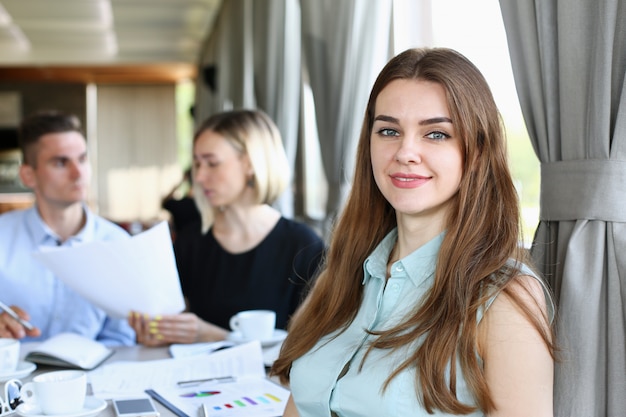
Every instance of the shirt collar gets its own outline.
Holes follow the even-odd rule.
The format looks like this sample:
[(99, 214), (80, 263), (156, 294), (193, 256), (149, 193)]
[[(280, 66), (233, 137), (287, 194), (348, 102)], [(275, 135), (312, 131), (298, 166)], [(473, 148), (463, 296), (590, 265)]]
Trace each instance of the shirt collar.
[[(26, 215), (26, 222), (32, 236), (37, 245), (49, 245), (60, 240), (59, 236), (49, 227), (41, 217), (35, 204)], [(94, 216), (83, 203), (83, 211), (86, 216), (86, 221), (84, 226), (76, 235), (72, 236), (65, 242), (62, 244), (71, 246), (77, 243), (80, 243), (92, 240), (95, 232), (95, 223)]]
[[(418, 286), (428, 278), (432, 276), (436, 265), (437, 258), (441, 244), (445, 235), (444, 231), (407, 256), (395, 262), (394, 265), (400, 263), (405, 271), (408, 277), (416, 287)], [(371, 278), (379, 278), (383, 279), (386, 277), (387, 263), (390, 254), (397, 239), (397, 228), (393, 228), (379, 244), (364, 262), (364, 274), (363, 285)]]

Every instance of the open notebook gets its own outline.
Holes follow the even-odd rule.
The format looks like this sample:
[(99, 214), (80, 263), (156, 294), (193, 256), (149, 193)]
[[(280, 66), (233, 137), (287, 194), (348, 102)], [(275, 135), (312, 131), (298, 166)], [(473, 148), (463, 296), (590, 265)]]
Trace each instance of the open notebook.
[(114, 351), (103, 344), (99, 342), (77, 334), (71, 333), (61, 333), (50, 338), (45, 341), (26, 355), (25, 360), (36, 363), (68, 368), (88, 370), (94, 369), (114, 353)]

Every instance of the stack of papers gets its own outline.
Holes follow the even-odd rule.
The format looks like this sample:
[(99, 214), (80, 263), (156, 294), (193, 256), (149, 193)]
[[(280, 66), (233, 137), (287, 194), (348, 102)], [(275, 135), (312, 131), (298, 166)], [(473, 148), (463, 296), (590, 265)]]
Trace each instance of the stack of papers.
[(257, 417), (267, 417), (282, 416), (290, 391), (266, 378), (260, 342), (255, 341), (200, 356), (194, 355), (153, 361), (133, 362), (113, 362), (88, 373), (93, 393), (97, 397), (105, 399), (142, 396), (147, 393), (180, 417), (198, 417), (202, 415), (201, 410), (205, 405), (209, 417), (234, 417), (238, 416)]

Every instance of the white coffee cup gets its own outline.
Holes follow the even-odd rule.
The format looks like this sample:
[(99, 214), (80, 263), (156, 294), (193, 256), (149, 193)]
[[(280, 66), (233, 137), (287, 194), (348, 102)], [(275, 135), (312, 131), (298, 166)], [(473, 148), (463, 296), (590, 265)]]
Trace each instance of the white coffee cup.
[(274, 332), (276, 320), (276, 312), (269, 310), (248, 310), (237, 313), (236, 315), (232, 316), (229, 323), (232, 330), (240, 333), (245, 340), (257, 340), (262, 341), (271, 339)]
[(19, 360), (20, 348), (20, 344), (19, 340), (10, 338), (0, 338), (0, 374), (8, 374), (16, 371)]
[(75, 413), (83, 409), (85, 401), (87, 384), (86, 372), (78, 370), (63, 370), (44, 373), (36, 376), (31, 381), (24, 384), (20, 391), (20, 395), (23, 401), (28, 404), (39, 407), (43, 413), (47, 415)]

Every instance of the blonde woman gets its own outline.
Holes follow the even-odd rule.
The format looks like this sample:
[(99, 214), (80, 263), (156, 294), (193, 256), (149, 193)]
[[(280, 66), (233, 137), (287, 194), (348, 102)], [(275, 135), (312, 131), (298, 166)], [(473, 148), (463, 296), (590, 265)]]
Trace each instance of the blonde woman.
[(552, 416), (553, 352), (551, 322), (553, 312), (549, 295), (541, 279), (525, 264), (520, 239), (518, 199), (508, 170), (502, 124), (488, 85), (476, 67), (459, 53), (448, 49), (412, 49), (393, 58), (380, 73), (372, 89), (361, 132), (352, 191), (332, 237), (325, 266), (305, 302), (290, 323), (289, 332), (273, 370), (293, 391), (284, 416), (318, 417), (466, 415), (477, 416)]
[(285, 328), (288, 320), (302, 300), (309, 282), (316, 274), (324, 249), (323, 241), (312, 229), (301, 223), (285, 218), (271, 205), (285, 189), (290, 181), (289, 167), (278, 129), (272, 120), (263, 112), (256, 110), (236, 110), (213, 115), (203, 122), (194, 137), (193, 152), (194, 194), (202, 215), (202, 226), (197, 224), (180, 232), (175, 241), (175, 250), (182, 287), (187, 303), (187, 311), (177, 315), (147, 318), (140, 313), (132, 313), (129, 320), (136, 331), (138, 342), (152, 346), (174, 343), (186, 343), (221, 340), (228, 336), (228, 319), (239, 311), (253, 309), (268, 309), (276, 312), (277, 327)]

